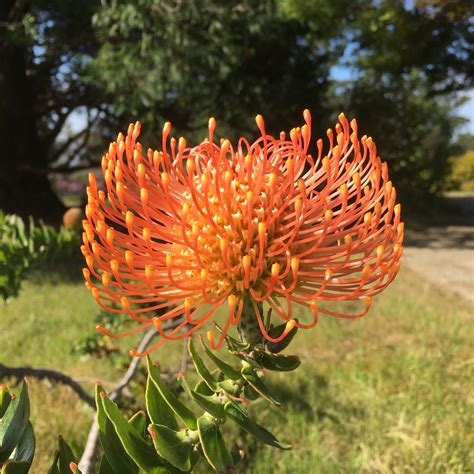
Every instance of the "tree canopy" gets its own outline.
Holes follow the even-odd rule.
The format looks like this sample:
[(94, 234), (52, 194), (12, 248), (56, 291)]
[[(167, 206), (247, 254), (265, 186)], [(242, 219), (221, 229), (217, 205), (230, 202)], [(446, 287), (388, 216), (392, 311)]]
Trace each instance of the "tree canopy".
[[(448, 171), (454, 132), (459, 122), (454, 110), (463, 91), (473, 88), (474, 6), (462, 0), (371, 1), (353, 0), (115, 0), (6, 0), (0, 4), (0, 137), (4, 145), (0, 167), (0, 207), (6, 211), (45, 217), (58, 215), (63, 208), (49, 187), (48, 174), (53, 170), (66, 172), (97, 163), (109, 140), (132, 120), (141, 119), (148, 143), (155, 141), (164, 121), (171, 120), (178, 134), (184, 134), (191, 140), (201, 140), (208, 116), (216, 116), (220, 136), (254, 135), (253, 117), (259, 112), (265, 116), (273, 133), (299, 122), (303, 108), (312, 109), (317, 133), (322, 133), (342, 110), (357, 117), (364, 132), (374, 137), (383, 158), (389, 162), (394, 178), (406, 199), (423, 197), (441, 191)], [(79, 115), (87, 124), (80, 130), (70, 130), (71, 114)]]

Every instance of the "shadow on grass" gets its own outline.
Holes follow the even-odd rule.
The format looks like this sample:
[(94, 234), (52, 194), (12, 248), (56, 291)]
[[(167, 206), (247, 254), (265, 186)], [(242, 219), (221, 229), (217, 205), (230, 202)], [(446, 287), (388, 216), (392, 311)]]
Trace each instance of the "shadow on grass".
[(341, 417), (348, 415), (362, 419), (366, 416), (366, 411), (360, 405), (343, 403), (334, 398), (328, 378), (320, 374), (314, 373), (309, 373), (304, 377), (299, 377), (290, 384), (269, 384), (277, 399), (281, 401), (294, 413), (302, 413), (308, 421), (322, 421), (326, 419), (337, 425), (342, 425)]

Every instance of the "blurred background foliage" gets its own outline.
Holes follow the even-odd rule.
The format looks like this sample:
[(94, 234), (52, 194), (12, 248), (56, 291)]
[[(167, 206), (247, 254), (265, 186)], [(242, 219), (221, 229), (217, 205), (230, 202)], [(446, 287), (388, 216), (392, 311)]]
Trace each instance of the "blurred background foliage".
[(57, 223), (65, 208), (53, 187), (56, 178), (94, 167), (116, 132), (137, 119), (142, 120), (146, 145), (157, 146), (163, 121), (172, 120), (176, 135), (184, 134), (191, 143), (204, 136), (208, 116), (216, 116), (221, 136), (257, 135), (252, 118), (258, 113), (265, 114), (270, 132), (287, 129), (300, 121), (303, 108), (312, 109), (317, 135), (333, 124), (340, 110), (358, 118), (361, 132), (375, 137), (381, 156), (387, 160), (403, 201), (413, 208), (422, 206), (448, 186), (464, 187), (450, 172), (462, 166), (460, 156), (471, 150), (472, 141), (457, 139), (462, 120), (456, 111), (474, 84), (474, 5), (466, 0), (184, 0), (4, 0), (0, 6), (0, 138), (3, 144), (0, 165), (0, 209), (26, 216), (31, 214)]

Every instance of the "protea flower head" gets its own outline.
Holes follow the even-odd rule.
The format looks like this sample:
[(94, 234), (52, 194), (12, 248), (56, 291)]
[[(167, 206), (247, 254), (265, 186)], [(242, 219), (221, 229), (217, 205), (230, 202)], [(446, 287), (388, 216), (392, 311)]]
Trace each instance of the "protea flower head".
[[(82, 249), (88, 265), (84, 270), (86, 284), (99, 304), (110, 311), (126, 313), (138, 323), (135, 329), (123, 334), (110, 334), (102, 326), (97, 329), (113, 337), (121, 337), (155, 326), (162, 336), (147, 354), (166, 341), (184, 338), (207, 325), (209, 329), (217, 311), (223, 305), (229, 307), (222, 333), (216, 342), (212, 330), (208, 335), (212, 345), (218, 348), (230, 326), (235, 326), (247, 316), (249, 306), (264, 338), (277, 343), (294, 327), (309, 328), (316, 324), (320, 313), (346, 318), (357, 318), (367, 314), (373, 297), (387, 287), (397, 273), (402, 252), (403, 229), (395, 189), (389, 180), (387, 166), (378, 156), (374, 141), (369, 137), (358, 138), (357, 123), (341, 114), (334, 131), (328, 129), (326, 147), (322, 139), (317, 140), (314, 155), (310, 152), (311, 118), (309, 111), (304, 110), (304, 125), (276, 138), (266, 133), (263, 119), (260, 115), (255, 118), (261, 135), (252, 145), (243, 137), (233, 146), (228, 139), (215, 140), (216, 121), (209, 119), (209, 137), (197, 146), (188, 147), (184, 138), (169, 140), (171, 123), (164, 124), (161, 151), (144, 151), (137, 139), (140, 133), (140, 123), (130, 124), (126, 138), (120, 133), (102, 160), (105, 189), (100, 191), (95, 175), (90, 173)], [(262, 314), (263, 302), (267, 303), (275, 315), (287, 322), (285, 330), (275, 339), (269, 335)], [(340, 300), (362, 301), (361, 312), (346, 315), (319, 303)], [(298, 321), (292, 316), (295, 303), (307, 306), (310, 321)], [(181, 321), (167, 332), (163, 323), (170, 320)]]

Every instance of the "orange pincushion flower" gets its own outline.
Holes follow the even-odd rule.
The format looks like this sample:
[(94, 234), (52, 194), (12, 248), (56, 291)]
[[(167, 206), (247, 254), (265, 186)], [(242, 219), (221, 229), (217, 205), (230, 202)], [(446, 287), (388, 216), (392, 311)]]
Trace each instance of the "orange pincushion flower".
[[(223, 334), (215, 346), (219, 346), (229, 326), (239, 324), (245, 305), (252, 304), (262, 334), (267, 340), (278, 341), (294, 327), (307, 328), (316, 325), (319, 312), (345, 318), (360, 318), (370, 309), (371, 297), (382, 291), (396, 276), (402, 251), (403, 231), (395, 190), (388, 178), (387, 165), (377, 156), (375, 142), (369, 137), (358, 138), (356, 120), (349, 122), (342, 113), (334, 131), (328, 130), (329, 151), (323, 155), (323, 140), (316, 142), (317, 158), (309, 154), (311, 119), (309, 111), (304, 110), (305, 125), (292, 129), (288, 139), (283, 131), (278, 139), (268, 135), (261, 116), (255, 117), (262, 136), (252, 144), (242, 137), (234, 148), (228, 140), (214, 141), (215, 119), (209, 119), (209, 137), (196, 147), (187, 147), (184, 138), (168, 140), (171, 125), (166, 123), (163, 130), (162, 151), (149, 150), (145, 155), (138, 139), (140, 124), (130, 124), (126, 138), (121, 133), (101, 161), (106, 190), (99, 190), (95, 175), (90, 175), (82, 248), (88, 267), (84, 269), (86, 284), (99, 304), (110, 311), (126, 313), (140, 324), (134, 330), (124, 334), (112, 335), (99, 326), (101, 331), (114, 337), (122, 337), (155, 325), (163, 337), (145, 353), (150, 352), (165, 341), (184, 338), (208, 323), (222, 303), (228, 305), (229, 313)], [(262, 302), (267, 302), (275, 314), (289, 323), (280, 338), (274, 339), (267, 334), (260, 312)], [(318, 307), (318, 301), (362, 300), (366, 306), (360, 314), (346, 315)], [(307, 306), (312, 311), (312, 322), (305, 324), (291, 318), (294, 302)], [(167, 333), (160, 323), (184, 316), (181, 323)], [(118, 302), (122, 309), (110, 307)]]

